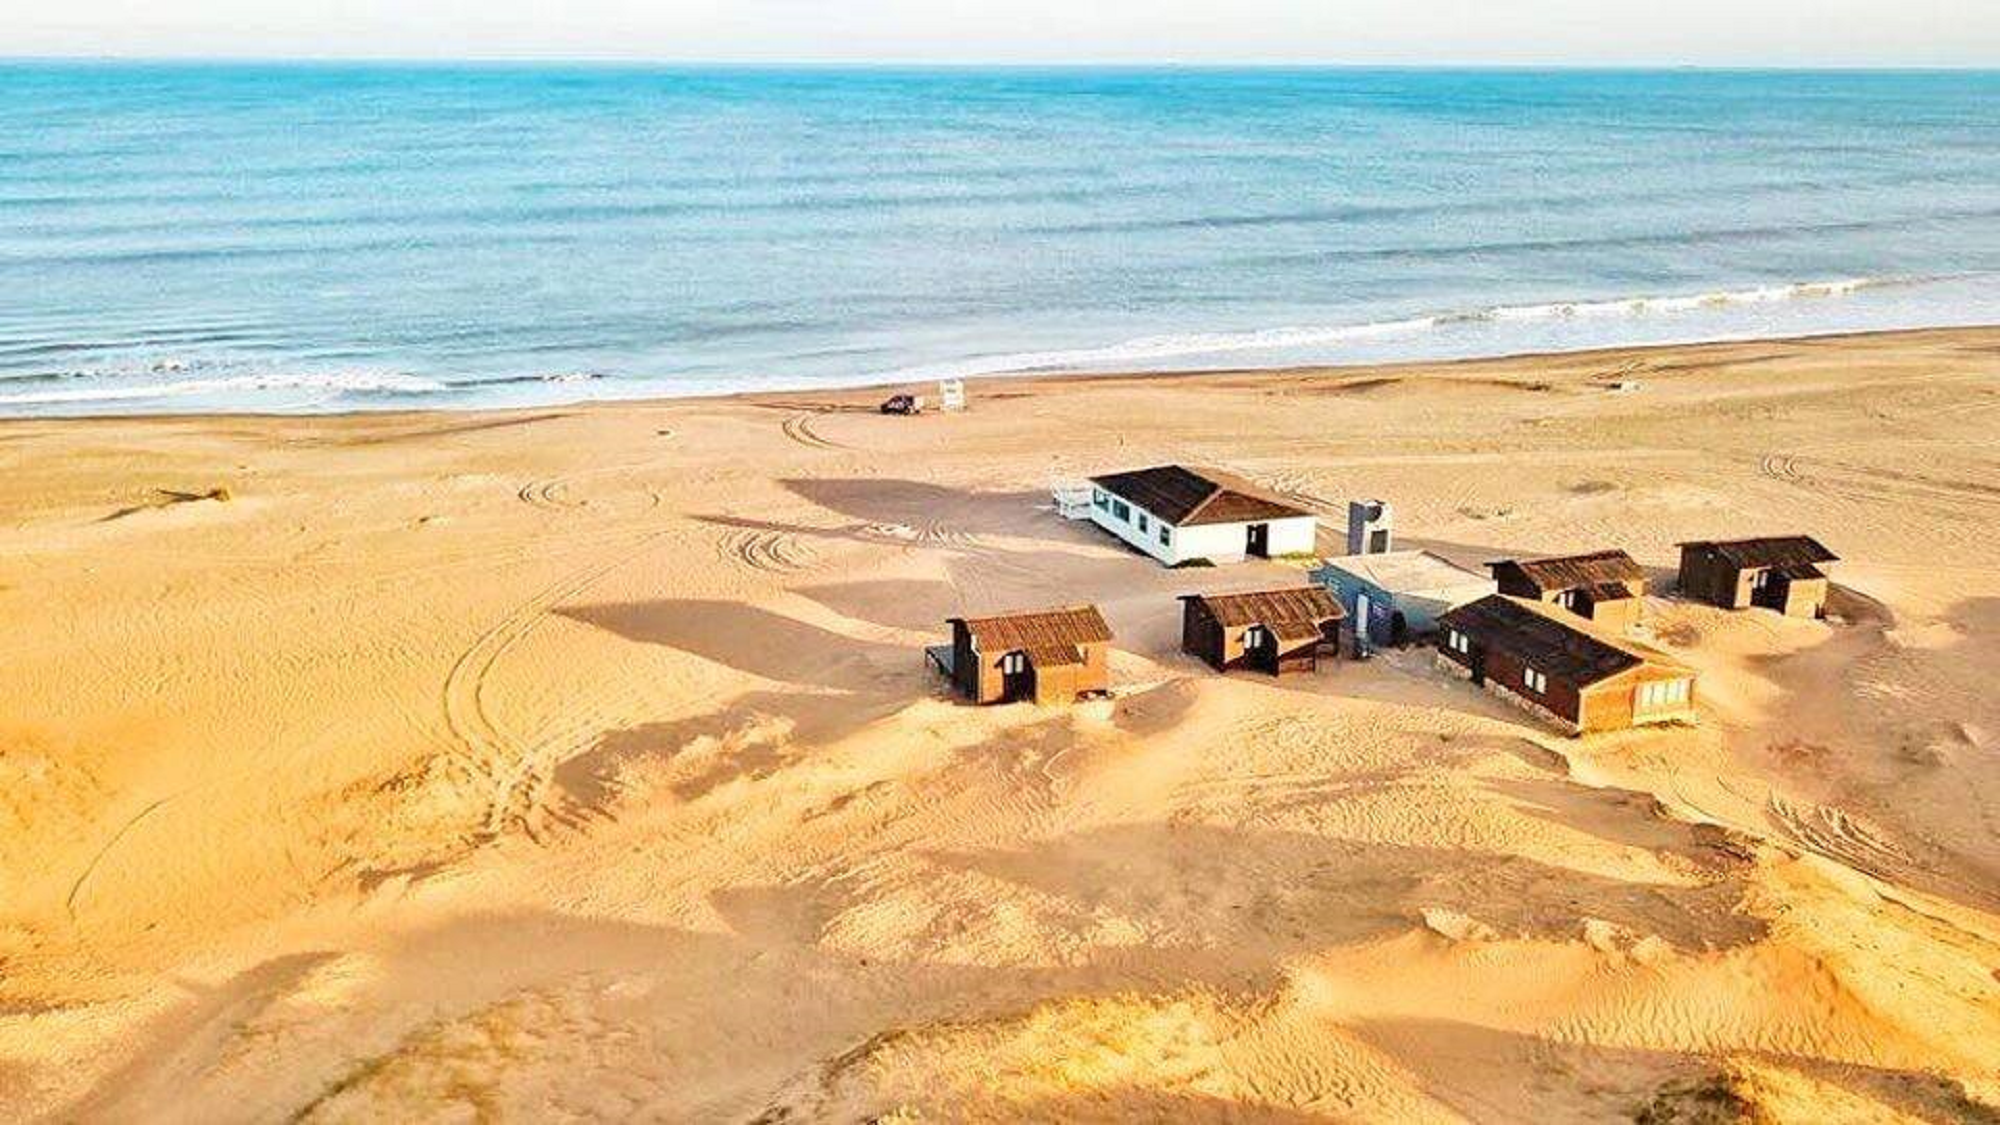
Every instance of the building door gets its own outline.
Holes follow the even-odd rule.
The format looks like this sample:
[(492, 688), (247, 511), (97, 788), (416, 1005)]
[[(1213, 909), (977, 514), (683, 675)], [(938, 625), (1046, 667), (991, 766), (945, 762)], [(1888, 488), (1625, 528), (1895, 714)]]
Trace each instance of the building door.
[(1770, 570), (1760, 570), (1753, 576), (1751, 602), (1753, 606), (1771, 609), (1783, 613), (1787, 605), (1789, 593), (1789, 583), (1782, 575)]
[(1256, 557), (1268, 557), (1270, 529), (1268, 523), (1248, 524), (1246, 535), (1246, 554)]
[(1002, 687), (1001, 702), (1006, 703), (1032, 701), (1035, 697), (1035, 676), (1032, 666), (1025, 653), (1016, 651), (1006, 654), (1001, 658)]
[(1278, 670), (1277, 657), (1277, 647), (1274, 635), (1262, 625), (1254, 625), (1245, 630), (1244, 645), (1249, 664), (1255, 669), (1275, 674)]

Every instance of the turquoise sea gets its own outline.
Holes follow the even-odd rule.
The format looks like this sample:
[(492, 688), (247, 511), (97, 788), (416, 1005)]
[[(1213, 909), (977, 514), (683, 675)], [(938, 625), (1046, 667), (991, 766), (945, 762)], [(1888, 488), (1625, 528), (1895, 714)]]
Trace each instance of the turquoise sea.
[(1449, 356), (1862, 328), (2000, 322), (2000, 73), (1231, 69), (752, 69), (595, 66), (204, 64), (0, 62), (0, 413), (475, 407), (1058, 369), (1182, 368)]

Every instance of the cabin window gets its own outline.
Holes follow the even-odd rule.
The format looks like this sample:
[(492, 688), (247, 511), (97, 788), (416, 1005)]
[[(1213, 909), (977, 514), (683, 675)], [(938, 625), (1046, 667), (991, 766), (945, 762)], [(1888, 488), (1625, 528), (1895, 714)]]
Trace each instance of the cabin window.
[(1547, 694), (1547, 677), (1541, 672), (1532, 668), (1525, 668), (1523, 674), (1524, 685), (1531, 691), (1537, 694)]
[(1461, 654), (1469, 655), (1471, 648), (1470, 637), (1456, 630), (1450, 630), (1447, 635), (1447, 647)]
[(1108, 495), (1101, 490), (1093, 489), (1093, 506), (1102, 509), (1107, 509), (1110, 504), (1110, 499)]
[(1172, 542), (1172, 534), (1170, 529), (1167, 525), (1163, 524), (1158, 529), (1158, 535), (1159, 541), (1162, 545), (1171, 546)]
[(1113, 516), (1122, 521), (1130, 520), (1131, 510), (1129, 505), (1123, 501), (1114, 499), (1111, 503), (1111, 508)]
[(1762, 589), (1768, 585), (1771, 575), (1770, 570), (1759, 570), (1752, 575), (1751, 584), (1753, 589)]
[(1137, 516), (1137, 526), (1139, 531), (1144, 532), (1149, 531), (1149, 525), (1148, 516), (1142, 512)]
[(1577, 602), (1577, 592), (1573, 590), (1565, 590), (1558, 594), (1556, 603), (1566, 609), (1574, 609)]
[(1243, 642), (1246, 649), (1255, 649), (1263, 647), (1268, 641), (1269, 634), (1265, 627), (1258, 625), (1254, 625), (1245, 630)]
[(1024, 673), (1027, 669), (1027, 659), (1024, 652), (1011, 652), (1002, 656), (999, 665), (1000, 671), (1004, 674), (1012, 675)]
[(1660, 681), (1642, 684), (1639, 690), (1639, 705), (1643, 710), (1685, 705), (1691, 697), (1691, 681), (1684, 680)]

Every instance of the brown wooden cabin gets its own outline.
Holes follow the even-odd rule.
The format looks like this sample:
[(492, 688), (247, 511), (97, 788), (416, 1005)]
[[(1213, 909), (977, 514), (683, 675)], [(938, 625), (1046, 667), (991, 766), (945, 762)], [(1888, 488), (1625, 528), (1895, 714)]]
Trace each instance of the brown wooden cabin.
[(1088, 604), (1038, 611), (951, 619), (952, 643), (927, 649), (927, 657), (965, 699), (981, 705), (1026, 701), (1044, 705), (1062, 704), (1108, 691), (1108, 646), (1114, 636), (1097, 608)]
[(1276, 675), (1316, 671), (1322, 656), (1337, 657), (1339, 629), (1345, 615), (1337, 599), (1323, 587), (1312, 587), (1224, 595), (1200, 594), (1183, 596), (1183, 651), (1200, 658), (1219, 671), (1250, 669)]
[(1827, 567), (1839, 559), (1813, 537), (1786, 536), (1727, 541), (1699, 541), (1682, 543), (1678, 585), (1684, 596), (1728, 609), (1766, 607), (1789, 617), (1823, 617), (1830, 584)]
[(1572, 616), (1556, 612), (1544, 603), (1497, 594), (1448, 611), (1439, 619), (1443, 629), (1437, 644), (1440, 666), (1535, 714), (1571, 735), (1625, 729), (1645, 724), (1694, 721), (1696, 672), (1655, 651), (1608, 635)]
[(1489, 563), (1500, 593), (1557, 606), (1620, 633), (1640, 623), (1647, 579), (1645, 570), (1624, 550), (1609, 550), (1591, 553), (1533, 560), (1507, 560)]

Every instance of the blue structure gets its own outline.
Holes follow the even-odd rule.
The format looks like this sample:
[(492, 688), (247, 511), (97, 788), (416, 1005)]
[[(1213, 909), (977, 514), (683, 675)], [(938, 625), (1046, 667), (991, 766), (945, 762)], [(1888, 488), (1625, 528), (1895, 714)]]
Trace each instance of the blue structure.
[(1382, 645), (1399, 645), (1436, 632), (1438, 617), (1449, 610), (1497, 592), (1491, 576), (1463, 568), (1434, 553), (1417, 550), (1349, 556), (1328, 560), (1310, 574), (1313, 580), (1333, 593), (1348, 616), (1357, 654)]

